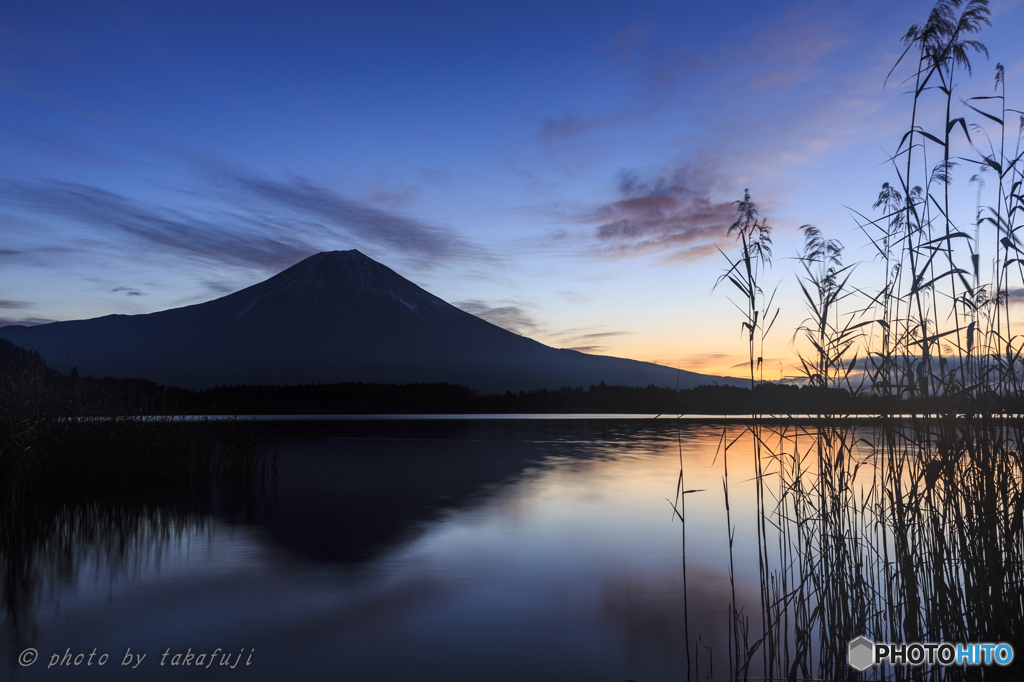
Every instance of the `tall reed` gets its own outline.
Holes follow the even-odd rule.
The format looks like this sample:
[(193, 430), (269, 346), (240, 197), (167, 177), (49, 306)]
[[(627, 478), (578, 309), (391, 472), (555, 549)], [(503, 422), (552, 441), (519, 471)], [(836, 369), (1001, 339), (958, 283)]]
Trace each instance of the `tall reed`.
[[(1013, 334), (1013, 299), (1024, 283), (1024, 248), (1018, 238), (1024, 207), (1021, 166), (1024, 113), (1007, 107), (1004, 68), (996, 65), (995, 94), (960, 99), (957, 79), (972, 72), (972, 59), (988, 52), (974, 36), (991, 21), (987, 0), (940, 0), (925, 20), (904, 35), (905, 50), (893, 71), (909, 66), (910, 124), (891, 157), (892, 180), (884, 184), (873, 206), (880, 216), (859, 215), (859, 226), (875, 248), (883, 273), (874, 291), (850, 285), (852, 270), (841, 262), (842, 246), (806, 225), (801, 282), (809, 317), (796, 332), (806, 351), (799, 356), (806, 382), (884, 397), (882, 413), (864, 430), (823, 404), (811, 424), (769, 430), (755, 421), (751, 429), (755, 451), (763, 631), (759, 636), (763, 674), (770, 679), (1016, 679), (1015, 670), (998, 667), (874, 667), (860, 674), (846, 664), (847, 642), (862, 634), (877, 642), (1024, 642), (1024, 416), (1000, 408), (1021, 395), (1023, 339)], [(746, 255), (731, 263), (725, 278), (746, 295), (752, 376), (758, 311), (755, 290), (743, 277)], [(955, 216), (957, 170), (962, 166), (974, 168), (967, 190), (976, 196), (977, 214), (964, 223)], [(737, 651), (736, 679), (748, 673), (753, 647)], [(1015, 140), (1007, 131), (1008, 114), (1020, 116)], [(982, 254), (990, 255), (991, 272), (982, 272)], [(737, 610), (734, 604), (729, 630), (737, 633)], [(909, 404), (912, 415), (898, 413)]]

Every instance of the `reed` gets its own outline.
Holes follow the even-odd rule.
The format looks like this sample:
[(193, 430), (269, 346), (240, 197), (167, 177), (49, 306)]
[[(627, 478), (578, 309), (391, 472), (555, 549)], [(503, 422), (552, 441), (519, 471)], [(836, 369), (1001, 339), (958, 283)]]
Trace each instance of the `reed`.
[[(230, 519), (252, 517), (264, 502), (267, 482), (273, 479), (276, 462), (270, 455), (269, 436), (251, 422), (189, 422), (173, 417), (141, 420), (136, 417), (163, 406), (145, 404), (142, 397), (128, 392), (95, 394), (75, 373), (54, 371), (37, 356), (0, 340), (0, 601), (12, 652), (8, 668), (18, 671), (14, 658), (34, 637), (38, 608), (62, 585), (75, 585), (85, 565), (102, 565), (113, 575), (138, 568), (138, 562), (149, 557), (157, 562), (163, 550), (209, 530), (211, 514)], [(99, 412), (107, 416), (99, 420), (91, 416)]]
[[(134, 495), (173, 487), (201, 488), (217, 481), (239, 481), (247, 484), (263, 480), (273, 462), (268, 460), (269, 438), (258, 425), (243, 421), (186, 421), (180, 416), (140, 419), (137, 415), (152, 412), (154, 407), (131, 393), (90, 395), (89, 386), (71, 373), (60, 373), (48, 367), (39, 357), (4, 342), (0, 355), (0, 494), (6, 500), (26, 501), (43, 498), (75, 499), (114, 494)], [(6, 515), (19, 506), (13, 503), (2, 510)], [(98, 411), (106, 416), (99, 418), (92, 417)]]
[[(1012, 332), (1011, 300), (1024, 282), (1024, 258), (1017, 233), (1024, 210), (1021, 166), (1024, 113), (1008, 108), (1003, 66), (995, 67), (995, 94), (960, 99), (956, 78), (973, 70), (971, 59), (988, 52), (974, 36), (991, 20), (986, 0), (943, 0), (904, 36), (905, 51), (896, 66), (909, 67), (912, 92), (909, 125), (891, 158), (892, 180), (884, 184), (872, 208), (881, 215), (857, 214), (859, 227), (874, 246), (883, 274), (873, 291), (850, 286), (852, 268), (842, 265), (842, 245), (805, 225), (801, 283), (809, 316), (796, 333), (805, 350), (799, 360), (808, 384), (891, 398), (870, 428), (858, 428), (824, 402), (813, 426), (768, 428), (756, 421), (748, 428), (755, 450), (762, 623), (754, 645), (737, 647), (733, 678), (746, 678), (756, 657), (768, 679), (1016, 679), (1020, 673), (1000, 667), (872, 667), (862, 674), (847, 665), (847, 642), (860, 635), (883, 642), (1024, 642), (1024, 427), (1022, 416), (992, 409), (1021, 396), (1023, 339)], [(744, 274), (750, 248), (743, 242), (741, 258), (731, 261), (725, 278), (746, 296), (752, 380), (756, 359), (753, 331), (757, 326), (756, 286)], [(966, 191), (977, 196), (971, 234), (954, 217), (957, 170), (962, 166), (974, 169)], [(899, 401), (912, 401), (920, 410), (906, 419), (893, 412)], [(735, 604), (730, 615), (730, 637), (736, 643), (741, 624)], [(1006, 131), (1010, 114), (1020, 117), (1016, 137)], [(984, 253), (990, 254), (991, 272), (981, 271)]]

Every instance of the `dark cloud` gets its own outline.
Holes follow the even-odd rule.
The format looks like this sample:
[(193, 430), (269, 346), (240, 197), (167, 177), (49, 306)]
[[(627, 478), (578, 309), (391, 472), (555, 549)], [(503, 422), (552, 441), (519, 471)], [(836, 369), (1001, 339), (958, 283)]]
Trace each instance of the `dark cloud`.
[(598, 342), (614, 337), (633, 333), (626, 331), (595, 331), (595, 327), (574, 328), (555, 330), (542, 326), (523, 306), (512, 303), (498, 305), (479, 300), (467, 300), (453, 303), (456, 307), (514, 333), (534, 339), (556, 348), (574, 350), (585, 353), (600, 353), (608, 347)]
[(214, 221), (180, 211), (134, 201), (118, 194), (94, 186), (51, 180), (35, 182), (0, 181), (0, 197), (35, 212), (45, 213), (102, 231), (113, 231), (136, 238), (150, 249), (154, 246), (203, 262), (281, 269), (319, 251), (300, 238), (254, 220), (243, 219)]
[(5, 256), (18, 255), (22, 253), (21, 251), (6, 249), (0, 249), (0, 256)]
[(275, 207), (297, 212), (341, 229), (366, 242), (394, 249), (427, 263), (467, 258), (474, 259), (489, 258), (483, 249), (470, 243), (448, 230), (370, 207), (348, 199), (331, 190), (314, 184), (303, 178), (295, 178), (287, 182), (280, 182), (260, 177), (226, 173), (222, 177), (229, 185), (257, 198), (264, 199)]
[(142, 296), (146, 295), (145, 293), (140, 291), (136, 289), (125, 287), (119, 287), (112, 289), (109, 293), (125, 292), (126, 295), (131, 296)]
[(18, 318), (14, 318), (0, 317), (0, 327), (15, 325), (32, 326), (51, 323), (57, 321), (52, 319), (36, 317)]
[(467, 300), (453, 304), (464, 311), (486, 320), (504, 329), (520, 335), (529, 336), (538, 331), (538, 326), (534, 318), (521, 307), (515, 305), (493, 306), (481, 300)]
[(29, 302), (8, 300), (4, 299), (0, 299), (0, 309), (19, 309), (29, 307), (35, 304)]
[[(253, 176), (220, 172), (217, 176), (221, 188), (219, 208), (207, 210), (171, 208), (137, 200), (91, 185), (53, 180), (31, 182), (0, 180), (0, 199), (27, 212), (86, 226), (123, 252), (136, 248), (150, 256), (170, 253), (206, 263), (278, 271), (320, 251), (344, 245), (348, 249), (353, 240), (369, 246), (387, 247), (424, 268), (461, 258), (478, 262), (494, 260), (482, 249), (444, 229), (357, 203), (303, 179), (279, 182)], [(5, 250), (5, 256), (19, 253)], [(124, 235), (136, 241), (123, 240)]]
[(559, 348), (578, 351), (585, 353), (598, 353), (608, 349), (606, 344), (594, 343), (604, 339), (633, 333), (626, 331), (608, 331), (594, 332), (578, 328), (563, 331), (557, 334), (553, 335)]
[(671, 260), (699, 260), (715, 253), (715, 242), (724, 238), (728, 227), (735, 219), (735, 209), (731, 202), (713, 201), (710, 196), (711, 178), (699, 169), (683, 167), (668, 177), (641, 180), (635, 174), (624, 173), (619, 188), (621, 199), (601, 206), (583, 219), (597, 224), (596, 237), (609, 255), (635, 255), (647, 253), (665, 254)]
[(590, 331), (595, 328), (579, 328), (551, 331), (541, 326), (533, 316), (520, 305), (511, 304), (496, 305), (480, 300), (469, 300), (453, 303), (456, 307), (514, 333), (536, 339), (555, 347), (589, 353), (601, 352), (606, 346), (595, 342), (612, 337), (632, 333), (625, 331)]
[(236, 290), (236, 287), (231, 287), (228, 283), (221, 281), (202, 281), (201, 284), (210, 290), (216, 293), (225, 294), (231, 293)]
[(411, 185), (403, 188), (398, 191), (390, 191), (384, 190), (374, 193), (371, 198), (371, 201), (377, 204), (392, 208), (404, 208), (413, 204), (420, 194), (420, 187), (416, 185)]

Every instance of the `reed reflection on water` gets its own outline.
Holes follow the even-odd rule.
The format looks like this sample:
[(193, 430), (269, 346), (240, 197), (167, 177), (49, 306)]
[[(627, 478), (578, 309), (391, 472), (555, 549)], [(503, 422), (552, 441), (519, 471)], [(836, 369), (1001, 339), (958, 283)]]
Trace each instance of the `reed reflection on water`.
[[(126, 650), (144, 654), (145, 679), (183, 676), (185, 670), (159, 665), (163, 652), (252, 652), (246, 679), (345, 677), (349, 679), (661, 679), (686, 677), (689, 656), (692, 679), (728, 679), (743, 663), (731, 614), (734, 595), (748, 646), (763, 637), (761, 561), (778, 562), (781, 543), (761, 556), (767, 524), (759, 529), (753, 440), (744, 425), (684, 425), (678, 433), (672, 421), (446, 421), (279, 424), (279, 475), (268, 489), (193, 491), (156, 500), (109, 500), (27, 507), (2, 519), (2, 556), (6, 661), (12, 679), (42, 679), (53, 652), (109, 652), (106, 668), (63, 667), (60, 676), (76, 679), (138, 678), (139, 670), (120, 665)], [(760, 435), (777, 453), (809, 453), (814, 441), (807, 429), (780, 427)], [(682, 528), (671, 507), (681, 462), (685, 471), (686, 499), (686, 571), (684, 588)], [(722, 471), (728, 457), (734, 582), (731, 578)], [(789, 472), (778, 478), (782, 459), (762, 464), (779, 492), (795, 484)], [(14, 659), (28, 645), (40, 651), (39, 663), (24, 669)], [(762, 675), (765, 655), (755, 647), (744, 672)], [(866, 461), (863, 443), (847, 453), (853, 461)], [(795, 585), (769, 582), (775, 596)], [(800, 646), (821, 647), (813, 631)], [(809, 588), (802, 596), (811, 605), (818, 597)], [(790, 638), (800, 620), (788, 620)], [(794, 564), (807, 558), (785, 554)]]

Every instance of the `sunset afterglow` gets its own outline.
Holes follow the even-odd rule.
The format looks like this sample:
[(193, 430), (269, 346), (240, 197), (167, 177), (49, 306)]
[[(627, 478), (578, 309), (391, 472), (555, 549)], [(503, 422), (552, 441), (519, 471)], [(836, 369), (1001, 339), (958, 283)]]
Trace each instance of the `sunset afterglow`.
[[(773, 263), (762, 281), (782, 312), (765, 343), (764, 379), (796, 375), (794, 332), (806, 315), (796, 277), (801, 225), (813, 224), (844, 244), (844, 263), (859, 263), (854, 278), (876, 278), (881, 268), (852, 211), (869, 215), (882, 183), (894, 179), (888, 159), (909, 124), (908, 63), (896, 68), (907, 29), (927, 16), (929, 3), (340, 3), (170, 3), (161, 5), (36, 2), (0, 6), (0, 326), (151, 312), (210, 300), (258, 282), (320, 251), (357, 249), (467, 312), (552, 346), (655, 362), (703, 373), (744, 376), (748, 351), (728, 287), (713, 289), (737, 243), (725, 233), (745, 188), (774, 228)], [(990, 94), (997, 60), (1004, 64), (1010, 103), (1018, 102), (1024, 67), (1019, 44), (1024, 5), (1008, 0), (992, 3), (992, 25), (980, 34), (992, 57), (972, 55), (972, 74), (956, 72), (963, 97)], [(975, 192), (961, 189), (953, 207), (957, 225), (973, 229)], [(961, 188), (976, 170), (962, 165), (952, 172)]]

